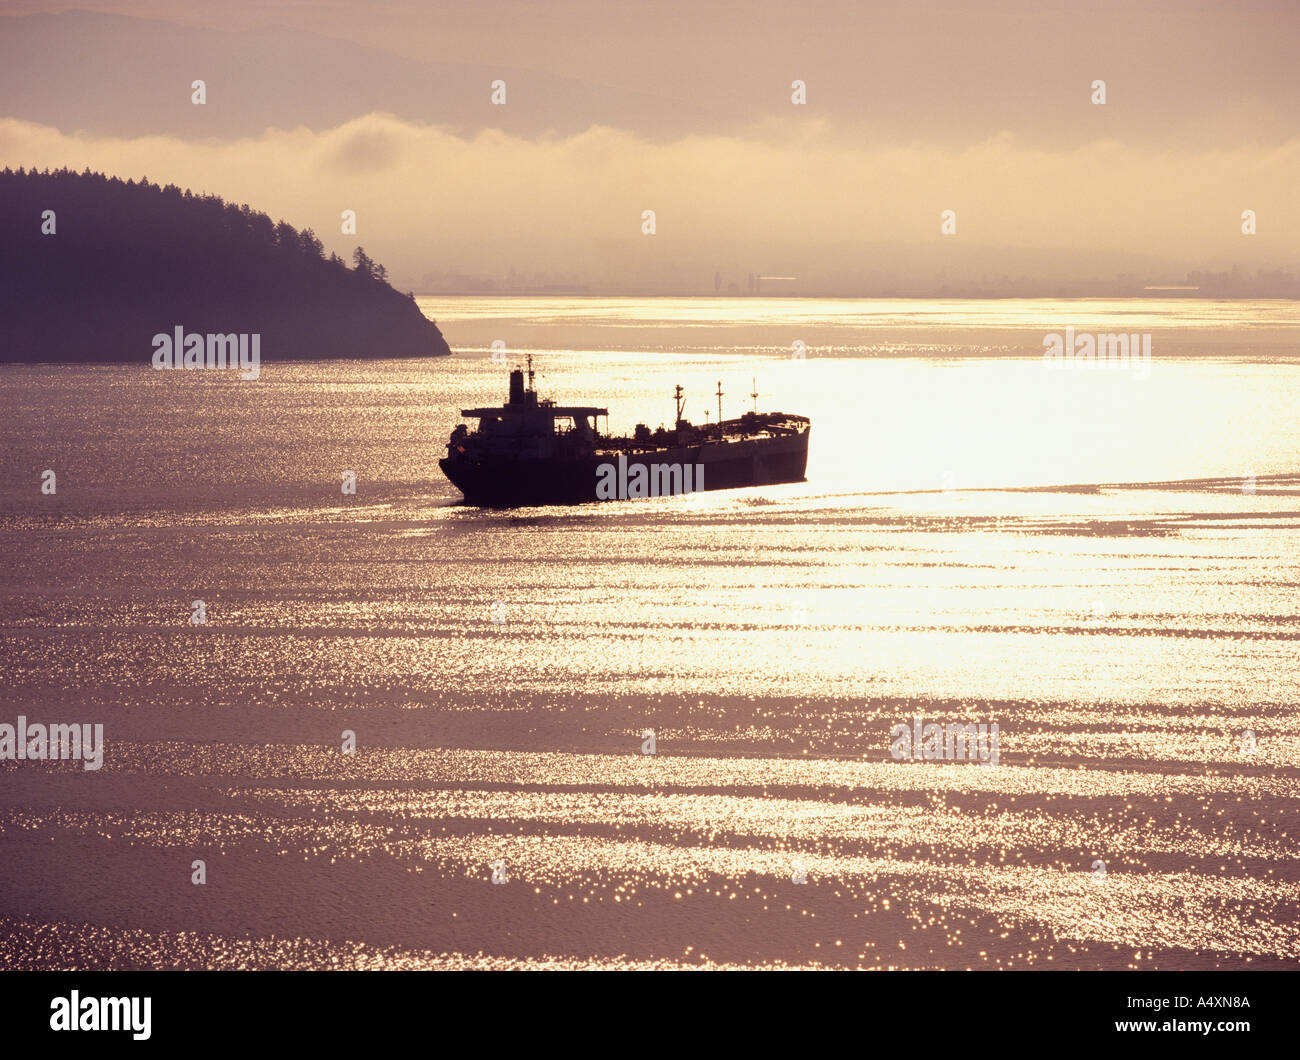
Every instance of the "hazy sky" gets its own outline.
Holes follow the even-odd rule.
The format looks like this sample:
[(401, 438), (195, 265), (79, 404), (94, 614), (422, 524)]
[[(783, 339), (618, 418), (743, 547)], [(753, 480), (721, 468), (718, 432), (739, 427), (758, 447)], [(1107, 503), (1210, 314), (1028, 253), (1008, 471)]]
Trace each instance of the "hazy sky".
[[(500, 275), (511, 267), (610, 280), (755, 271), (846, 277), (892, 271), (901, 275), (1086, 276), (1158, 268), (1294, 265), (1300, 258), (1300, 76), (1295, 73), (1298, 3), (732, 3), (487, 2), (457, 5), (396, 3), (79, 4), (90, 11), (159, 21), (67, 15), (0, 22), (0, 164), (76, 165), (214, 191), (315, 229), (336, 250), (361, 242), (403, 280), (447, 269)], [(0, 5), (11, 16), (61, 11), (62, 5), (22, 2)], [(339, 233), (341, 209), (358, 211), (357, 237)], [(190, 103), (191, 77), (208, 81), (208, 103)], [(490, 105), (490, 82), (507, 80), (507, 105)], [(956, 236), (940, 236), (941, 211), (956, 211)], [(657, 211), (657, 235), (640, 234), (644, 209)], [(1243, 236), (1241, 212), (1255, 210), (1259, 233)], [(793, 80), (807, 82), (807, 105), (791, 104)], [(1106, 81), (1106, 105), (1091, 102), (1096, 79)]]

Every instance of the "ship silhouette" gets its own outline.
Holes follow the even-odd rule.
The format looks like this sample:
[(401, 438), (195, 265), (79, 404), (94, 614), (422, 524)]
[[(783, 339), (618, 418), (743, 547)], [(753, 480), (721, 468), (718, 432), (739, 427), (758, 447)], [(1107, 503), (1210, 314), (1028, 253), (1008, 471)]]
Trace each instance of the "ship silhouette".
[(470, 504), (486, 507), (516, 507), (631, 499), (804, 481), (810, 425), (809, 418), (778, 412), (748, 412), (736, 419), (721, 420), (721, 383), (718, 388), (719, 422), (696, 426), (683, 418), (684, 391), (676, 386), (676, 420), (672, 430), (637, 424), (631, 438), (598, 432), (599, 417), (608, 417), (608, 409), (592, 406), (562, 406), (538, 397), (530, 358), (526, 372), (519, 367), (510, 371), (508, 399), (502, 406), (461, 410), (461, 416), (478, 421), (474, 430), (461, 423), (451, 434), (440, 468)]

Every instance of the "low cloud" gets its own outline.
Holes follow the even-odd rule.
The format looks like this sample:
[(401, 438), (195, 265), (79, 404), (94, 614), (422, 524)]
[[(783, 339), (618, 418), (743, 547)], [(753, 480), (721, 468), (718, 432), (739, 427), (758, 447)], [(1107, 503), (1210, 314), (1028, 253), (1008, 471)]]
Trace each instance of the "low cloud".
[[(1124, 256), (1196, 267), (1233, 262), (1273, 266), (1293, 261), (1300, 227), (1293, 178), (1300, 169), (1300, 138), (1277, 146), (1174, 152), (1099, 140), (1060, 149), (1025, 146), (1006, 133), (960, 149), (935, 142), (893, 147), (854, 142), (829, 126), (806, 126), (796, 132), (772, 124), (740, 136), (699, 135), (659, 144), (620, 130), (595, 126), (576, 136), (525, 139), (490, 130), (470, 137), (373, 113), (325, 131), (269, 130), (257, 138), (222, 143), (163, 138), (99, 139), (12, 119), (0, 120), (0, 165), (99, 170), (218, 194), (316, 231), (328, 247), (346, 254), (358, 242), (397, 273), (415, 276), (436, 268), (502, 274), (508, 269), (557, 269), (610, 280), (688, 261), (753, 261), (753, 269), (796, 266), (826, 274), (869, 267), (938, 268), (979, 248), (981, 267), (1014, 275), (1026, 274), (1026, 260), (1056, 255), (1062, 276), (1096, 274)], [(866, 261), (870, 247), (898, 247), (896, 262)], [(357, 236), (340, 235), (340, 213), (357, 213)], [(955, 210), (957, 235), (940, 236), (940, 214)], [(1241, 234), (1241, 213), (1256, 211), (1258, 235)], [(656, 211), (657, 235), (641, 235), (642, 211)]]

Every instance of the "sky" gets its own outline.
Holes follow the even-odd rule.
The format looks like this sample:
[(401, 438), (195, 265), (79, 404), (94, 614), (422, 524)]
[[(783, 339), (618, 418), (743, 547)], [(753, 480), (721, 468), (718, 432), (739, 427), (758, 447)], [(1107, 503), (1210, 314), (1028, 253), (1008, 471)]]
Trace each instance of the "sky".
[[(511, 275), (606, 288), (689, 289), (774, 272), (831, 292), (986, 281), (1008, 294), (1124, 274), (1171, 281), (1194, 269), (1300, 269), (1300, 83), (1292, 53), (1300, 34), (1300, 5), (1292, 3), (810, 3), (479, 3), (458, 5), (397, 3), (107, 4), (84, 0), (77, 11), (35, 1), (0, 4), (0, 146), (0, 165), (73, 165), (216, 192), (313, 230), (341, 254), (360, 242), (401, 282), (419, 288), (457, 273), (500, 285)], [(340, 232), (342, 210), (357, 211), (357, 236)], [(191, 80), (203, 77), (208, 101), (191, 103)], [(506, 82), (505, 105), (490, 102), (494, 80)], [(792, 102), (795, 80), (805, 83), (806, 104)], [(654, 210), (655, 234), (644, 234), (644, 210)], [(1255, 233), (1243, 233), (1244, 210), (1254, 211)]]

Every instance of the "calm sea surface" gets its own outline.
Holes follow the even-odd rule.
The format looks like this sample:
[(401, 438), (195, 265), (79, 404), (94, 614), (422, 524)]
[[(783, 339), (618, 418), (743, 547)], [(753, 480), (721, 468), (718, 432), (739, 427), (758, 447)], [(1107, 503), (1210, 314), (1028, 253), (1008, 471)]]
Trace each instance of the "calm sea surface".
[[(912, 302), (431, 298), (420, 300), (458, 353), (451, 359), (280, 364), (264, 349), (261, 378), (151, 370), (147, 342), (136, 366), (0, 366), (1, 721), (103, 723), (105, 765), (0, 761), (0, 967), (495, 967), (499, 966), (1296, 967), (1300, 949), (1300, 306), (1275, 302)], [(543, 397), (609, 407), (612, 430), (671, 422), (674, 384), (685, 386), (690, 419), (735, 415), (753, 405), (812, 417), (807, 483), (646, 501), (494, 512), (466, 508), (435, 466), (462, 408), (504, 401), (507, 368), (490, 355), (497, 340), (511, 364), (532, 351)], [(999, 765), (891, 761), (890, 728), (913, 720), (998, 723)], [(1065, 330), (1151, 334), (1149, 365), (1054, 369), (1042, 363), (1043, 336)]]

